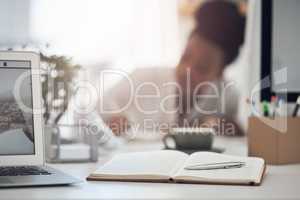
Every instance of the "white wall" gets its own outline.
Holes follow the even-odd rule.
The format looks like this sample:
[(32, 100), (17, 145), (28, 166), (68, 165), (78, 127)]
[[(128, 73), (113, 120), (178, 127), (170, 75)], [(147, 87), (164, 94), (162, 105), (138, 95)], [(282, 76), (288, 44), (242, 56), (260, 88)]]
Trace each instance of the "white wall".
[(37, 0), (32, 2), (33, 25), (32, 29), (34, 37), (38, 39), (41, 43), (48, 42), (51, 44), (51, 53), (62, 54), (68, 55), (73, 57), (75, 62), (79, 62), (84, 65), (92, 65), (102, 62), (112, 62), (116, 67), (127, 71), (132, 70), (135, 66), (164, 65), (174, 65), (178, 60), (179, 55), (178, 40), (177, 2), (174, 0), (75, 0)]
[(30, 4), (31, 0), (1, 0), (0, 3), (0, 45), (2, 47), (11, 47), (11, 45), (27, 43), (30, 37)]
[[(245, 131), (247, 128), (248, 123), (248, 118), (251, 113), (250, 107), (246, 104), (246, 99), (250, 97), (253, 90), (259, 81), (260, 79), (260, 40), (261, 21), (260, 23), (261, 15), (261, 0), (250, 0), (249, 3), (247, 18), (245, 42), (243, 48), (239, 57), (236, 62), (231, 65), (226, 72), (226, 77), (231, 80), (234, 80), (238, 89), (240, 93), (240, 97), (238, 119)], [(260, 98), (260, 94), (258, 90), (255, 100), (258, 102)]]

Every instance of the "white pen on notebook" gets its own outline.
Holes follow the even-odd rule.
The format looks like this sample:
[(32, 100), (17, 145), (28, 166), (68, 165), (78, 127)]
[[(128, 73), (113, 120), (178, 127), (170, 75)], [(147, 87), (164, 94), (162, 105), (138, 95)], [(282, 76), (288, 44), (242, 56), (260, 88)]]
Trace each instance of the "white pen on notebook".
[(205, 170), (222, 169), (240, 168), (243, 167), (245, 164), (245, 162), (241, 162), (231, 161), (232, 162), (227, 162), (213, 163), (201, 164), (188, 166), (183, 169), (187, 170)]

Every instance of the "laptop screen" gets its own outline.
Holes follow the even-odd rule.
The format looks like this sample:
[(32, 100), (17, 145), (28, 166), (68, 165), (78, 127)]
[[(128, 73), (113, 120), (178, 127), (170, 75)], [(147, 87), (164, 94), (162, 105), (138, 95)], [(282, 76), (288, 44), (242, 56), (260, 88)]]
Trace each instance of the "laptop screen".
[(35, 153), (34, 146), (33, 117), (33, 113), (28, 111), (32, 109), (32, 89), (30, 71), (31, 70), (30, 61), (0, 61), (0, 82), (1, 80), (0, 89), (0, 156), (7, 155), (7, 156), (18, 155), (32, 155)]

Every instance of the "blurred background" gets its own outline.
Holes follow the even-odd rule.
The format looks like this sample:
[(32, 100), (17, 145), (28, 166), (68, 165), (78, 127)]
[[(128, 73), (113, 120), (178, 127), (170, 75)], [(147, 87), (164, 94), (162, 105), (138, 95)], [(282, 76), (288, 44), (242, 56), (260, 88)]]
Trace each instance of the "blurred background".
[[(47, 57), (46, 62), (53, 55), (58, 56), (53, 58), (57, 65), (57, 58), (63, 56), (65, 63), (59, 67), (62, 71), (66, 67), (70, 72), (70, 66), (77, 70), (79, 65), (86, 71), (77, 74), (78, 77), (84, 76), (91, 80), (95, 79), (95, 75), (102, 69), (119, 69), (130, 72), (137, 68), (155, 66), (175, 67), (179, 60), (189, 34), (194, 25), (193, 16), (195, 9), (202, 4), (204, 0), (84, 0), (21, 0), (0, 0), (0, 50), (10, 49), (17, 50), (32, 50), (41, 52)], [(248, 73), (247, 40), (239, 57), (225, 73), (228, 78), (237, 82), (242, 95), (246, 96), (249, 94), (242, 94), (248, 83), (246, 74)], [(242, 12), (246, 17), (248, 0), (234, 0)], [(55, 106), (60, 106), (59, 101), (54, 102), (60, 95), (53, 95), (50, 102)], [(55, 79), (58, 73), (53, 73), (54, 68), (50, 69), (49, 74)], [(112, 79), (107, 87), (111, 87), (117, 80)], [(60, 96), (66, 96), (61, 89)], [(61, 72), (61, 76), (66, 75)], [(66, 81), (70, 81), (69, 77)], [(64, 110), (66, 106), (61, 109)]]
[[(0, 44), (2, 49), (9, 48), (17, 48), (21, 46), (26, 45), (31, 48), (35, 47), (42, 48), (48, 47), (47, 51), (51, 53), (67, 55), (73, 57), (74, 61), (86, 65), (92, 65), (105, 62), (129, 70), (135, 67), (140, 66), (158, 65), (175, 66), (177, 63), (188, 35), (193, 26), (193, 13), (196, 8), (201, 5), (202, 0), (122, 0), (79, 0), (75, 1), (67, 0), (26, 0), (22, 1), (14, 0), (1, 0), (1, 17)], [(246, 13), (247, 1), (241, 0), (235, 2), (241, 6), (241, 12)]]

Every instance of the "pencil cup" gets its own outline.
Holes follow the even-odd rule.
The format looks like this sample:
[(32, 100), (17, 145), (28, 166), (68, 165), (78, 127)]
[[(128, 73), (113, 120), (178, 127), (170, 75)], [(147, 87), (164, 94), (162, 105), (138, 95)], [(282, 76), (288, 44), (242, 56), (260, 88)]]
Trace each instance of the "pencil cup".
[(264, 158), (268, 164), (272, 164), (276, 165), (285, 164), (300, 163), (300, 118), (286, 117), (280, 117), (273, 119), (261, 117), (250, 117), (248, 125), (248, 152), (249, 156), (253, 156), (260, 157)]

